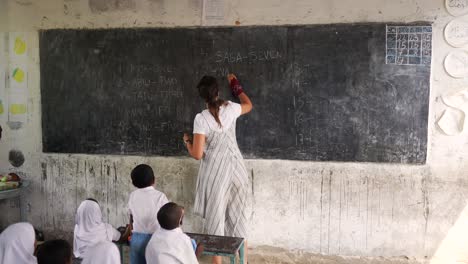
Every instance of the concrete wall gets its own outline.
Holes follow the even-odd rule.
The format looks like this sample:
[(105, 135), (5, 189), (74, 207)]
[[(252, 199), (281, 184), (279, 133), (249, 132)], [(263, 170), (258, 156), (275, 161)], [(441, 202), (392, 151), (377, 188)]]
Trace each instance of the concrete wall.
[[(250, 240), (252, 246), (267, 245), (326, 254), (376, 256), (411, 256), (428, 261), (447, 263), (448, 259), (467, 259), (464, 254), (468, 232), (462, 225), (467, 216), (468, 171), (467, 133), (452, 137), (444, 136), (435, 123), (445, 108), (439, 96), (465, 88), (467, 81), (450, 78), (443, 69), (443, 59), (452, 48), (443, 40), (443, 29), (452, 18), (445, 9), (443, 0), (410, 0), (406, 1), (370, 0), (227, 0), (225, 21), (219, 21), (220, 25), (235, 25), (236, 21), (243, 25), (310, 24), (363, 22), (408, 22), (425, 20), (434, 22), (428, 157), (427, 164), (423, 166), (381, 164), (252, 160), (246, 161), (251, 177), (253, 195)], [(202, 221), (190, 213), (194, 192), (198, 163), (188, 158), (137, 157), (96, 155), (43, 154), (41, 150), (41, 128), (38, 44), (38, 30), (52, 28), (166, 27), (201, 25), (201, 0), (2, 0), (0, 4), (0, 15), (6, 11), (8, 17), (0, 16), (1, 30), (28, 32), (29, 42), (28, 56), (29, 72), (28, 78), (30, 95), (28, 121), (22, 130), (5, 129), (5, 141), (0, 142), (0, 157), (5, 159), (10, 148), (18, 148), (24, 152), (27, 161), (18, 170), (33, 182), (27, 200), (29, 211), (28, 219), (51, 235), (67, 237), (72, 233), (75, 209), (82, 199), (93, 196), (101, 202), (105, 219), (117, 226), (127, 222), (126, 205), (128, 194), (133, 188), (128, 175), (133, 166), (142, 161), (152, 165), (157, 173), (157, 186), (172, 199), (189, 207), (186, 231), (199, 231)], [(2, 226), (17, 219), (16, 202), (1, 202), (2, 207), (10, 210), (0, 216)]]

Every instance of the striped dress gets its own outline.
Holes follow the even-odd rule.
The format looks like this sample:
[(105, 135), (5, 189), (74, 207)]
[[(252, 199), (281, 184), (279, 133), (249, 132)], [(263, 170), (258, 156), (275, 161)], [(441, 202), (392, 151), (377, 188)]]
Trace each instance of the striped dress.
[[(237, 144), (236, 137), (236, 117), (231, 124), (222, 124), (228, 129), (220, 131), (210, 128), (209, 132), (205, 134), (206, 140), (206, 147), (204, 156), (202, 159), (198, 175), (194, 211), (205, 219), (204, 228), (204, 233), (214, 235), (242, 237), (247, 238), (247, 199), (249, 194), (248, 189), (248, 174), (240, 151)], [(209, 111), (203, 111), (201, 114), (201, 122), (207, 122), (204, 124), (210, 124), (209, 119), (213, 119)], [(233, 108), (226, 107), (225, 112)]]

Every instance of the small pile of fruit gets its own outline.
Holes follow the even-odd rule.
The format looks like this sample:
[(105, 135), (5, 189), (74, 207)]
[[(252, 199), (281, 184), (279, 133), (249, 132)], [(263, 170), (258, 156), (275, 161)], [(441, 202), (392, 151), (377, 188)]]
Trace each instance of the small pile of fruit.
[(19, 176), (17, 174), (13, 173), (9, 173), (8, 175), (0, 176), (0, 191), (8, 190), (17, 188), (20, 186), (21, 180)]

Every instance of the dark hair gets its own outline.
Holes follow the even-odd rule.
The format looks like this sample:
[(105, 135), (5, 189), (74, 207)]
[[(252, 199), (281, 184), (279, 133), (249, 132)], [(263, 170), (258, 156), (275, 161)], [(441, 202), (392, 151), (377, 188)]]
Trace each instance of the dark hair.
[(208, 105), (209, 111), (213, 116), (220, 127), (223, 127), (219, 118), (219, 112), (220, 106), (224, 105), (226, 102), (219, 98), (219, 90), (218, 83), (216, 78), (211, 76), (203, 76), (199, 82), (197, 86), (199, 93), (200, 97), (202, 97)]
[(71, 263), (72, 249), (70, 245), (67, 241), (63, 240), (51, 240), (45, 242), (39, 247), (37, 255), (37, 260), (38, 264), (67, 264)]
[(178, 227), (179, 227), (181, 219), (182, 213), (182, 207), (173, 202), (169, 202), (162, 206), (158, 212), (157, 217), (159, 223), (161, 227), (167, 230), (172, 230)]
[(144, 188), (150, 186), (154, 184), (155, 180), (154, 174), (152, 168), (148, 165), (144, 164), (140, 164), (133, 169), (131, 173), (132, 184), (136, 187), (139, 188)]
[(99, 205), (98, 201), (93, 198), (87, 198), (86, 200), (92, 201), (98, 204)]
[(36, 241), (40, 241), (41, 242), (45, 241), (45, 237), (43, 232), (42, 231), (35, 228), (34, 227), (35, 237)]

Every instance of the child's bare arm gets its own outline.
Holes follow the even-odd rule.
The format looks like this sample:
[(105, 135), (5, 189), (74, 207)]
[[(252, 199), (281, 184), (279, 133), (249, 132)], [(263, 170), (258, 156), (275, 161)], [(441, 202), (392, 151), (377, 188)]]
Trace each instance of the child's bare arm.
[(204, 246), (200, 243), (198, 243), (197, 246), (197, 248), (195, 252), (196, 257), (198, 258), (203, 254), (204, 250)]

